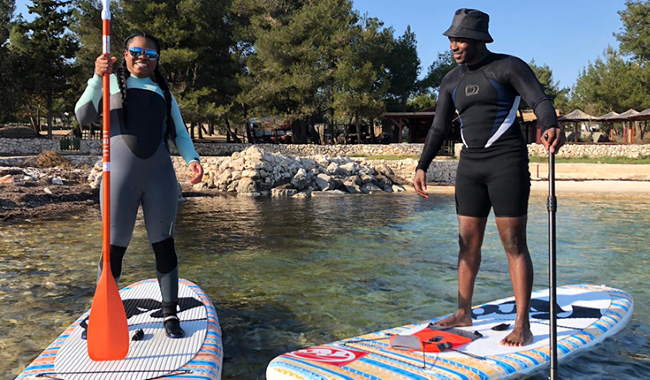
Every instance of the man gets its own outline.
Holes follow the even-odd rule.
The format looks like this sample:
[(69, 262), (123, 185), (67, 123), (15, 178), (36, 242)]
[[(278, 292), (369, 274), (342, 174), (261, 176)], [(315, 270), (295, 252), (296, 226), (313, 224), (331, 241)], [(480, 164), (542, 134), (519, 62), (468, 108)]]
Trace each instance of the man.
[(459, 64), (444, 77), (440, 87), (434, 122), (428, 134), (416, 171), (414, 186), (417, 193), (427, 199), (426, 171), (448, 133), (456, 111), (460, 121), (463, 146), (457, 171), (455, 193), (459, 227), (458, 292), (458, 308), (453, 315), (438, 322), (441, 327), (468, 326), (472, 325), (471, 310), (474, 282), (480, 266), (482, 245), (487, 218), (490, 208), (494, 209), (497, 228), (508, 260), (508, 266), (515, 297), (517, 315), (514, 328), (500, 343), (509, 346), (522, 346), (531, 342), (533, 337), (529, 326), (529, 309), (533, 280), (533, 269), (526, 241), (527, 210), (530, 187), (527, 147), (516, 119), (516, 114), (521, 98), (533, 109), (543, 130), (542, 141), (547, 151), (556, 152), (563, 143), (554, 108), (529, 66), (517, 57), (489, 52), (485, 44), (493, 41), (488, 31), (489, 15), (475, 9), (458, 9), (455, 14), (451, 26), (444, 34), (449, 38), (454, 60)]

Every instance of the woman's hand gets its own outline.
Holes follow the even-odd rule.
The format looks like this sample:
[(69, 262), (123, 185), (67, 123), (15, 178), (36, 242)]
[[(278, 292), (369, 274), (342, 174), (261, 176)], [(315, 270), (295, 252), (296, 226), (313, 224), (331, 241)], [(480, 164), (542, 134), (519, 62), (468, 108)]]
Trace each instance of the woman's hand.
[(547, 151), (553, 153), (557, 153), (562, 145), (563, 145), (565, 141), (565, 137), (563, 132), (561, 128), (549, 128), (542, 134), (541, 141)]
[(428, 199), (427, 187), (426, 182), (426, 173), (425, 171), (421, 169), (417, 169), (416, 172), (413, 182), (414, 187), (417, 194), (426, 199)]
[(103, 54), (96, 58), (95, 65), (95, 73), (101, 77), (106, 73), (111, 74), (112, 72), (112, 68), (113, 64), (117, 61), (117, 57), (110, 57)]
[(201, 165), (198, 161), (194, 161), (189, 164), (189, 168), (193, 175), (189, 182), (193, 185), (198, 183), (202, 181), (202, 176), (203, 178), (204, 171)]

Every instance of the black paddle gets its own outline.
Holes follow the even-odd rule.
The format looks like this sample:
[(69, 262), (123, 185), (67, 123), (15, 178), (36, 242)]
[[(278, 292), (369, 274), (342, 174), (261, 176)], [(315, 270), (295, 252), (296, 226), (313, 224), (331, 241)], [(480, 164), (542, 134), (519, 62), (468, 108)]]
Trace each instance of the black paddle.
[(550, 380), (557, 380), (557, 341), (556, 308), (557, 297), (556, 292), (556, 220), (557, 202), (555, 194), (555, 152), (549, 152), (548, 167), (548, 172), (549, 194), (547, 200), (549, 239), (549, 276), (550, 306), (550, 354), (551, 358), (550, 367)]

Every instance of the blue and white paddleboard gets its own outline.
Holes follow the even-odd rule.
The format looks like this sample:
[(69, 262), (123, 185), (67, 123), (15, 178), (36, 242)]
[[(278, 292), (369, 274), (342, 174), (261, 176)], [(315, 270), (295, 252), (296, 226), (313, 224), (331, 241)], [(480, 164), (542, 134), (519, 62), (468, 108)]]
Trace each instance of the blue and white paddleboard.
[[(471, 335), (477, 331), (483, 336), (452, 350), (437, 352), (425, 352), (413, 349), (398, 349), (390, 344), (389, 337), (397, 335), (408, 336), (423, 331), (429, 324), (442, 318), (371, 333), (331, 343), (290, 352), (273, 359), (268, 366), (266, 374), (268, 380), (289, 380), (334, 379), (338, 380), (371, 379), (501, 379), (517, 377), (548, 366), (550, 362), (549, 347), (549, 293), (547, 289), (532, 293), (531, 313), (531, 329), (534, 335), (534, 342), (522, 347), (507, 347), (499, 343), (511, 330), (498, 331), (491, 328), (498, 325), (513, 327), (515, 317), (514, 297), (497, 300), (473, 308), (473, 326), (459, 328)], [(633, 307), (632, 296), (622, 291), (604, 286), (586, 285), (568, 285), (557, 288), (558, 313), (557, 317), (558, 347), (558, 357), (560, 361), (595, 345), (621, 330), (631, 318)]]
[(48, 346), (16, 379), (64, 379), (69, 380), (94, 379), (192, 379), (217, 380), (221, 378), (223, 351), (220, 326), (215, 308), (204, 292), (194, 283), (181, 279), (179, 283), (179, 317), (186, 336), (180, 339), (171, 339), (166, 336), (162, 323), (161, 298), (158, 282), (154, 278), (132, 284), (120, 290), (120, 295), (125, 305), (128, 321), (130, 337), (140, 328), (144, 333), (141, 339), (130, 342), (128, 355), (125, 359), (117, 361), (93, 361), (88, 357), (86, 340), (82, 339), (83, 324), (90, 312), (85, 313)]

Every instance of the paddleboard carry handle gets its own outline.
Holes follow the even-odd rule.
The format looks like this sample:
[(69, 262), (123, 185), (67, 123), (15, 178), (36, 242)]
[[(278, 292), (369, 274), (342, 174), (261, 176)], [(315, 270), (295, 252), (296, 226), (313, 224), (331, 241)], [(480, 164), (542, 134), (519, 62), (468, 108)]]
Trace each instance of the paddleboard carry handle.
[(510, 324), (508, 323), (503, 323), (496, 325), (491, 328), (491, 330), (498, 331), (503, 331), (507, 330), (510, 326)]
[(133, 341), (141, 341), (144, 337), (145, 334), (144, 333), (143, 329), (138, 329), (133, 335), (131, 339)]

